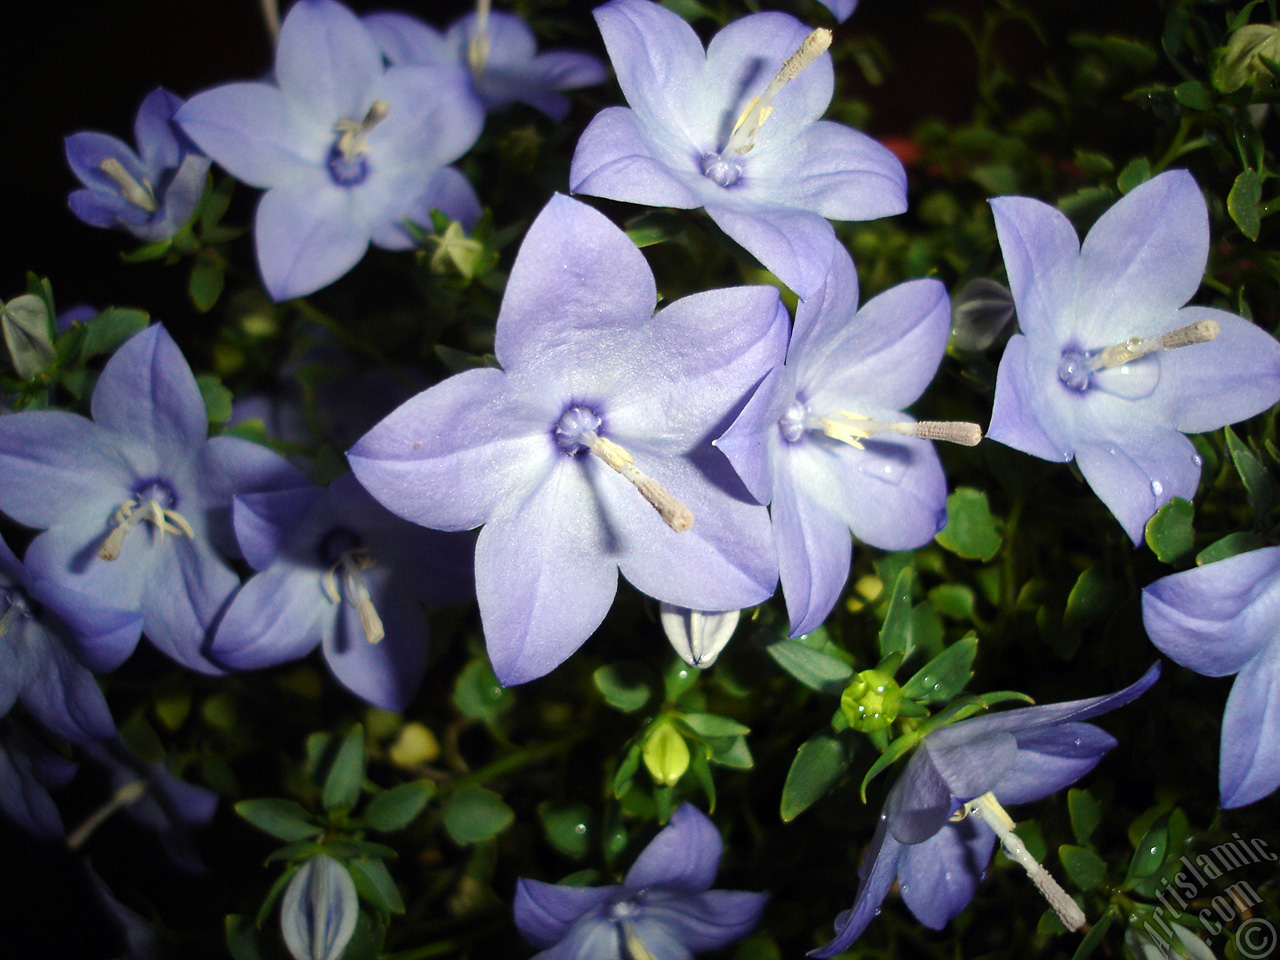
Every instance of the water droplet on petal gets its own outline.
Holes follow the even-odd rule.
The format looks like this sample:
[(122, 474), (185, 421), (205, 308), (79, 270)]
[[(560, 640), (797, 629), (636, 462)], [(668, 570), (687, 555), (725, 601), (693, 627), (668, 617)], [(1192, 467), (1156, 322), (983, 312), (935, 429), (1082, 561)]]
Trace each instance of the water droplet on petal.
[(900, 888), (901, 892), (904, 896), (908, 893), (910, 888), (908, 884), (904, 883), (900, 884)]
[(1152, 480), (1150, 486), (1153, 496), (1158, 498), (1163, 494), (1164, 490), (1163, 484), (1157, 480)]
[(885, 457), (873, 457), (860, 457), (859, 469), (863, 472), (887, 483), (895, 485), (900, 484), (905, 473), (905, 465), (898, 460)]

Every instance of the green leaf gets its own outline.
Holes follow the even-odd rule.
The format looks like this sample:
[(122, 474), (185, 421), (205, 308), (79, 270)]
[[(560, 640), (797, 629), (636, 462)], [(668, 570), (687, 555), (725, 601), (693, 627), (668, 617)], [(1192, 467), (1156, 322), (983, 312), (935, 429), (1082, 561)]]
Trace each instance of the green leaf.
[(1101, 820), (1102, 814), (1101, 804), (1085, 790), (1073, 788), (1068, 791), (1068, 808), (1073, 834), (1080, 845), (1086, 844)]
[(201, 250), (193, 264), (188, 284), (188, 291), (195, 309), (201, 313), (206, 313), (217, 303), (225, 284), (225, 271), (222, 258), (215, 252), (208, 248)]
[(434, 782), (423, 779), (399, 785), (375, 796), (365, 809), (362, 820), (369, 828), (382, 832), (395, 832), (406, 828), (419, 817), (437, 790)]
[(590, 848), (592, 813), (586, 805), (576, 802), (545, 801), (538, 806), (538, 814), (547, 840), (556, 850), (569, 857), (576, 859), (586, 858)]
[(941, 614), (955, 620), (971, 622), (976, 614), (976, 599), (972, 588), (961, 584), (942, 584), (928, 591), (927, 596)]
[(706, 796), (708, 801), (709, 812), (713, 813), (716, 805), (717, 795), (713, 776), (710, 767), (710, 762), (704, 750), (691, 751), (690, 770)]
[(622, 797), (628, 790), (641, 762), (641, 748), (639, 744), (632, 744), (623, 758), (615, 774), (612, 785), (613, 796), (617, 799)]
[(1063, 627), (1067, 633), (1078, 634), (1102, 618), (1111, 608), (1115, 602), (1118, 591), (1099, 564), (1093, 564), (1080, 574), (1068, 595), (1062, 619)]
[(1219, 561), (1242, 553), (1261, 548), (1267, 545), (1267, 541), (1257, 534), (1249, 531), (1230, 534), (1218, 540), (1198, 553), (1195, 560), (1197, 566)]
[(1177, 564), (1189, 554), (1194, 546), (1194, 507), (1192, 503), (1179, 497), (1175, 497), (1164, 505), (1146, 522), (1146, 541), (1158, 559), (1167, 564)]
[(276, 907), (283, 895), (290, 881), (301, 866), (300, 862), (289, 865), (273, 883), (259, 908), (255, 920), (256, 926), (261, 929)]
[(1249, 447), (1242, 442), (1229, 425), (1225, 430), (1228, 450), (1244, 486), (1257, 523), (1265, 524), (1277, 501), (1277, 488), (1274, 478)]
[(1168, 846), (1169, 832), (1167, 814), (1158, 816), (1136, 845), (1135, 853), (1130, 863), (1122, 886), (1122, 890), (1128, 890), (1143, 879), (1156, 873), (1164, 861)]
[(1072, 960), (1086, 960), (1102, 942), (1110, 926), (1119, 915), (1119, 909), (1112, 904), (1107, 910), (1091, 928), (1081, 941), (1072, 957)]
[(258, 927), (251, 918), (235, 914), (226, 916), (224, 924), (226, 946), (233, 960), (263, 960), (263, 955), (258, 940), (259, 936)]
[(1058, 851), (1059, 857), (1068, 876), (1081, 890), (1090, 890), (1101, 884), (1106, 875), (1106, 863), (1095, 853), (1087, 848), (1070, 845), (1061, 845)]
[(765, 649), (773, 660), (784, 670), (801, 683), (816, 691), (838, 696), (854, 672), (849, 663), (799, 640), (783, 638), (768, 644)]
[(1227, 209), (1233, 220), (1244, 235), (1253, 241), (1257, 240), (1261, 223), (1261, 205), (1262, 181), (1257, 172), (1251, 169), (1246, 169), (1237, 176), (1227, 198)]
[(1174, 96), (1182, 104), (1190, 109), (1197, 111), (1205, 111), (1213, 109), (1215, 102), (1214, 94), (1208, 87), (1198, 81), (1185, 81), (1174, 88)]
[(206, 374), (197, 377), (196, 381), (206, 408), (207, 418), (211, 423), (217, 425), (227, 422), (232, 417), (232, 394), (222, 383), (219, 378), (213, 375)]
[(514, 813), (496, 792), (486, 788), (473, 786), (460, 789), (447, 800), (443, 813), (443, 820), (446, 831), (455, 842), (464, 845), (475, 844), (490, 839), (510, 827), (514, 820)]
[(856, 752), (857, 738), (851, 732), (838, 733), (823, 729), (799, 747), (788, 773), (782, 792), (780, 814), (783, 821), (790, 822), (835, 786), (851, 765)]
[(701, 670), (690, 667), (678, 658), (673, 658), (663, 674), (663, 685), (667, 702), (674, 702), (678, 700), (687, 692), (696, 686), (701, 674)]
[(453, 701), (460, 711), (469, 718), (487, 722), (495, 719), (514, 704), (514, 694), (498, 682), (487, 660), (476, 659), (467, 664), (460, 673), (454, 687)]
[(598, 668), (593, 674), (593, 682), (607, 703), (616, 710), (626, 713), (635, 712), (645, 706), (654, 694), (650, 673), (646, 665), (632, 661), (621, 661)]
[(240, 801), (234, 807), (236, 813), (257, 828), (279, 839), (287, 841), (297, 841), (320, 835), (325, 829), (299, 804), (290, 800), (278, 798), (265, 798)]
[(963, 558), (985, 562), (991, 560), (999, 551), (1001, 544), (1000, 524), (991, 514), (986, 494), (974, 488), (960, 487), (947, 498), (947, 523), (934, 539), (945, 549)]
[(364, 858), (347, 859), (344, 864), (351, 876), (359, 896), (382, 913), (399, 914), (404, 912), (405, 906), (401, 895), (383, 860), (378, 859)]
[(1078, 148), (1075, 152), (1075, 163), (1086, 173), (1090, 176), (1100, 180), (1107, 178), (1114, 172), (1114, 163), (1104, 155), (1083, 150)]
[(866, 788), (871, 781), (895, 761), (911, 749), (924, 738), (925, 734), (922, 730), (929, 725), (927, 721), (920, 728), (902, 735), (890, 742), (864, 776), (860, 789), (861, 800), (866, 803)]
[(750, 728), (729, 718), (709, 713), (681, 713), (678, 718), (696, 735), (703, 738), (738, 737), (750, 734)]
[(929, 702), (947, 702), (961, 691), (974, 674), (971, 668), (977, 651), (978, 638), (971, 632), (930, 661), (906, 682), (902, 689), (903, 695), (910, 700)]
[(1126, 194), (1139, 185), (1150, 179), (1151, 175), (1150, 161), (1145, 157), (1138, 157), (1127, 163), (1117, 178), (1117, 185), (1122, 194)]
[(734, 769), (747, 770), (754, 768), (754, 759), (744, 737), (711, 740), (708, 744), (712, 751), (711, 762)]
[(341, 960), (375, 960), (382, 954), (386, 933), (385, 925), (362, 909), (358, 916), (355, 929), (351, 938), (341, 956)]
[(680, 215), (667, 211), (655, 210), (642, 214), (627, 221), (624, 225), (624, 230), (637, 247), (642, 248), (663, 242), (684, 240), (686, 221)]
[(914, 644), (912, 626), (912, 595), (914, 580), (914, 570), (910, 567), (904, 567), (899, 573), (894, 583), (890, 596), (888, 609), (878, 637), (878, 649), (882, 657), (895, 653), (901, 653), (904, 660), (914, 651)]
[(359, 798), (364, 776), (365, 763), (364, 730), (359, 723), (350, 729), (342, 740), (324, 779), (322, 802), (326, 810), (348, 809), (353, 808)]

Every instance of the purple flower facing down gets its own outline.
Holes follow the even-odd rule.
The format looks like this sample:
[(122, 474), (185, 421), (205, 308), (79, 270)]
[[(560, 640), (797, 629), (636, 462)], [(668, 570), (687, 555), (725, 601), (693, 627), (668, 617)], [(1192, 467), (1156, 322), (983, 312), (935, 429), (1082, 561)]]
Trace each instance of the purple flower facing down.
[(856, 271), (848, 254), (837, 245), (828, 279), (810, 299), (800, 303), (785, 363), (767, 376), (728, 431), (716, 441), (756, 500), (770, 504), (780, 573), (794, 637), (821, 625), (843, 591), (851, 563), (850, 533), (867, 543), (888, 550), (914, 549), (929, 542), (945, 522), (946, 483), (929, 436), (975, 443), (981, 434), (973, 424), (918, 423), (898, 412), (916, 399), (932, 379), (945, 349), (951, 313), (943, 285), (933, 280), (910, 281), (881, 294), (859, 309)]
[[(109, 737), (116, 731), (110, 712), (92, 673), (81, 664), (68, 646), (67, 628), (38, 602), (39, 591), (6, 543), (0, 538), (0, 717), (7, 713), (17, 700), (50, 731), (75, 742)], [(92, 603), (88, 598), (75, 597), (76, 604)]]
[(328, 855), (321, 854), (306, 861), (292, 877), (284, 893), (281, 904), (281, 923), (283, 938), (295, 960), (340, 960), (355, 930), (359, 913), (357, 890), (346, 866)]
[(610, 107), (595, 117), (576, 146), (569, 181), (574, 192), (649, 205), (690, 209), (702, 207), (723, 230), (804, 299), (815, 293), (827, 273), (834, 235), (828, 220), (862, 220), (904, 212), (906, 175), (899, 160), (879, 143), (841, 124), (819, 120), (833, 96), (833, 68), (825, 50), (831, 34), (810, 30), (788, 14), (769, 12), (749, 15), (724, 27), (705, 50), (691, 27), (675, 13), (647, 0), (613, 0), (594, 12), (629, 108)]
[(1280, 344), (1255, 325), (1226, 311), (1184, 305), (1198, 289), (1207, 261), (1209, 234), (1206, 204), (1190, 174), (1171, 170), (1132, 190), (1098, 220), (1081, 246), (1068, 219), (1055, 208), (1030, 198), (1003, 197), (991, 201), (1022, 334), (1011, 338), (1000, 364), (989, 437), (1037, 457), (1065, 462), (1075, 458), (1083, 476), (1136, 544), (1141, 544), (1146, 521), (1173, 496), (1191, 500), (1198, 486), (1201, 459), (1184, 433), (1206, 432), (1260, 413), (1280, 399)]
[(514, 907), (516, 926), (528, 942), (541, 950), (534, 960), (635, 960), (646, 957), (675, 960), (726, 946), (744, 937), (756, 926), (768, 894), (741, 891), (711, 890), (722, 853), (722, 840), (712, 821), (687, 802), (674, 812), (669, 823), (643, 850), (620, 885), (597, 887), (562, 886), (521, 878), (517, 885)]
[(268, 292), (277, 300), (305, 295), (338, 279), (362, 258), (370, 242), (389, 250), (409, 249), (414, 242), (403, 221), (429, 225), (433, 207), (471, 227), (481, 212), (474, 191), (458, 171), (446, 166), (464, 154), (476, 140), (484, 115), (468, 91), (468, 77), (460, 67), (384, 67), (382, 55), (370, 33), (346, 7), (333, 0), (297, 0), (283, 22), (278, 44), (273, 83), (232, 83), (194, 96), (176, 117), (185, 132), (236, 178), (267, 191), (256, 210), (255, 235), (259, 266)]
[(222, 672), (205, 654), (206, 633), (240, 581), (216, 548), (232, 546), (229, 511), (234, 493), (285, 488), (305, 483), (300, 473), (268, 449), (234, 437), (208, 438), (206, 408), (191, 370), (165, 329), (157, 324), (135, 335), (117, 350), (101, 374), (91, 400), (92, 420), (66, 411), (31, 411), (0, 417), (0, 509), (16, 521), (44, 531), (31, 544), (24, 559), (42, 602), (68, 623), (89, 666), (96, 670), (114, 669), (131, 654), (143, 629), (155, 647), (185, 666), (206, 673)]
[(36, 837), (52, 840), (64, 836), (64, 827), (59, 811), (48, 791), (66, 785), (76, 773), (77, 765), (44, 747), (11, 720), (0, 718), (0, 810), (15, 823)]
[(331, 669), (344, 686), (368, 702), (389, 710), (402, 710), (416, 692), (427, 662), (428, 627), (422, 604), (461, 600), (470, 593), (470, 537), (464, 534), (444, 534), (407, 523), (375, 502), (348, 473), (324, 490), (308, 488), (239, 496), (233, 505), (237, 539), (248, 562), (260, 571), (238, 591), (219, 623), (209, 655), (230, 669), (259, 668), (302, 657), (319, 644)]
[(465, 530), (484, 524), (476, 549), (476, 588), (490, 658), (499, 681), (510, 685), (542, 676), (568, 657), (599, 625), (613, 602), (619, 569), (641, 592), (681, 607), (714, 612), (755, 606), (773, 592), (777, 577), (765, 508), (751, 503), (724, 457), (710, 447), (751, 387), (780, 359), (786, 335), (786, 314), (773, 287), (739, 287), (688, 296), (653, 314), (657, 296), (651, 271), (632, 241), (602, 215), (577, 201), (556, 195), (532, 224), (513, 267), (497, 322), (495, 350), (503, 369), (475, 369), (456, 375), (401, 405), (347, 454), (359, 481), (385, 506), (411, 521), (442, 530)]
[(73, 172), (85, 186), (69, 195), (68, 202), (74, 215), (96, 227), (125, 229), (143, 242), (167, 241), (191, 219), (203, 194), (210, 162), (174, 123), (174, 116), (184, 101), (160, 87), (145, 97), (135, 121), (136, 152), (114, 136), (95, 132), (76, 133), (65, 139), (66, 156)]
[(1173, 660), (1205, 676), (1237, 675), (1222, 719), (1219, 782), (1222, 807), (1233, 808), (1256, 802), (1280, 788), (1280, 547), (1268, 547), (1167, 576), (1143, 591), (1143, 624), (1156, 647)]
[(518, 102), (530, 105), (557, 121), (565, 119), (571, 102), (560, 92), (600, 84), (608, 77), (603, 64), (595, 57), (579, 51), (555, 50), (537, 54), (536, 38), (524, 21), (514, 14), (489, 11), (487, 0), (481, 0), (480, 9), (457, 20), (442, 34), (413, 16), (396, 12), (375, 13), (363, 19), (390, 63), (398, 65), (456, 65), (467, 69), (476, 93), (487, 112), (500, 111)]
[(1057, 885), (1021, 845), (1002, 807), (1040, 799), (1065, 788), (1090, 771), (1117, 740), (1085, 721), (1131, 702), (1152, 686), (1159, 676), (1158, 663), (1134, 684), (1114, 694), (1088, 699), (1012, 710), (957, 722), (926, 735), (888, 795), (873, 839), (859, 872), (860, 884), (855, 904), (836, 919), (837, 937), (810, 955), (827, 959), (847, 949), (872, 922), (896, 877), (903, 898), (917, 919), (931, 929), (940, 929), (966, 907), (984, 875), (998, 836), (1008, 855), (1026, 868), (1069, 929), (1085, 922), (1078, 908), (1059, 887), (1053, 896), (1046, 890)]

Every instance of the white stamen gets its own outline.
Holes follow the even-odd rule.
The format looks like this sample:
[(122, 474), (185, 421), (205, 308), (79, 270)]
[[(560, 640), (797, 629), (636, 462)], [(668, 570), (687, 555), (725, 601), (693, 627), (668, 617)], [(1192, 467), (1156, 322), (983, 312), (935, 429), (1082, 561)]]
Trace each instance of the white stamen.
[(157, 542), (162, 542), (166, 532), (194, 539), (195, 533), (188, 521), (177, 511), (162, 507), (155, 499), (146, 500), (141, 511), (136, 500), (127, 500), (118, 508), (113, 516), (115, 525), (104, 539), (98, 551), (98, 556), (105, 561), (117, 560), (128, 533), (141, 521), (150, 521), (158, 530)]
[(476, 28), (469, 40), (467, 53), (469, 66), (474, 76), (478, 76), (484, 71), (490, 51), (490, 43), (488, 29), (490, 6), (490, 0), (478, 0), (477, 7)]
[(150, 213), (155, 212), (157, 205), (151, 185), (144, 179), (140, 181), (134, 178), (116, 158), (108, 157), (99, 162), (99, 169), (118, 185), (123, 197), (132, 204)]
[(657, 960), (635, 931), (634, 926), (630, 921), (623, 921), (621, 925), (627, 953), (629, 954), (630, 960)]
[(121, 787), (105, 805), (90, 815), (78, 828), (68, 835), (65, 842), (69, 850), (77, 850), (86, 842), (96, 829), (118, 810), (135, 802), (142, 797), (148, 788), (148, 783), (144, 780), (137, 780), (128, 783)]
[(378, 99), (372, 103), (363, 120), (358, 122), (348, 119), (339, 120), (334, 127), (334, 132), (341, 134), (336, 147), (345, 160), (352, 160), (368, 150), (367, 133), (389, 114), (390, 105), (386, 100)]
[(988, 792), (966, 804), (964, 808), (964, 814), (977, 816), (986, 823), (999, 838), (1006, 855), (1024, 868), (1035, 885), (1068, 931), (1078, 931), (1087, 921), (1082, 910), (1040, 863), (1032, 856), (1021, 839), (1013, 831), (1015, 824), (1001, 806), (992, 793)]
[(753, 149), (755, 135), (773, 110), (772, 102), (783, 87), (827, 51), (832, 41), (832, 31), (819, 27), (810, 33), (795, 52), (787, 59), (761, 95), (753, 99), (735, 124), (725, 152), (732, 150), (743, 155)]
[(977, 424), (966, 422), (932, 421), (881, 421), (848, 411), (837, 411), (832, 417), (818, 419), (805, 425), (815, 429), (819, 429), (828, 436), (859, 449), (864, 449), (863, 441), (879, 433), (889, 433), (955, 443), (967, 446), (975, 446), (982, 438), (981, 428)]
[(1089, 366), (1094, 371), (1122, 365), (1153, 352), (1183, 347), (1213, 341), (1220, 332), (1219, 322), (1207, 318), (1154, 338), (1135, 337), (1107, 348), (1090, 360)]
[(373, 567), (375, 562), (364, 550), (350, 550), (344, 552), (341, 561), (343, 568), (347, 597), (357, 610), (362, 630), (367, 641), (371, 643), (377, 643), (385, 637), (384, 627), (373, 602), (362, 572)]
[(655, 509), (663, 520), (673, 531), (682, 532), (689, 530), (695, 521), (691, 511), (657, 482), (635, 467), (633, 457), (621, 446), (590, 431), (582, 431), (581, 440), (592, 453), (634, 485), (639, 492)]

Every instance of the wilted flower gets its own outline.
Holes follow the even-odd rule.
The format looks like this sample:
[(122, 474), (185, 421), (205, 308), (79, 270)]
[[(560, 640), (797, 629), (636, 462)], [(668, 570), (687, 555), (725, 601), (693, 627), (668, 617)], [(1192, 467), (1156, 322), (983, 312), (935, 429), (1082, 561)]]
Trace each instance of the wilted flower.
[(73, 213), (88, 224), (108, 228), (123, 228), (141, 240), (155, 242), (170, 239), (192, 217), (203, 194), (210, 162), (175, 124), (173, 118), (184, 102), (161, 87), (145, 97), (134, 124), (137, 153), (121, 140), (107, 134), (92, 132), (75, 133), (65, 139), (66, 156), (73, 171), (86, 188), (73, 192), (67, 200)]
[(1173, 660), (1205, 676), (1237, 675), (1222, 718), (1219, 783), (1222, 807), (1233, 808), (1253, 803), (1280, 788), (1280, 629), (1280, 547), (1270, 547), (1245, 553), (1164, 577), (1143, 590), (1143, 623), (1153, 643)]
[(882, 145), (844, 125), (819, 120), (833, 96), (833, 69), (826, 51), (830, 31), (811, 31), (796, 19), (780, 12), (755, 13), (727, 25), (705, 49), (691, 27), (679, 15), (649, 0), (613, 0), (594, 12), (628, 106), (607, 108), (595, 117), (576, 146), (569, 179), (573, 192), (654, 206), (703, 209), (722, 229), (804, 299), (821, 286), (830, 262), (834, 232), (828, 220), (864, 220), (905, 211), (905, 173), (898, 159)]
[(1145, 522), (1172, 497), (1194, 498), (1202, 460), (1183, 433), (1203, 432), (1250, 417), (1280, 400), (1280, 344), (1253, 323), (1221, 310), (1184, 305), (1199, 287), (1208, 256), (1208, 210), (1193, 178), (1185, 171), (1169, 171), (1132, 190), (1097, 221), (1080, 247), (1072, 223), (1054, 207), (1026, 197), (998, 197), (991, 202), (1022, 332), (1011, 339), (1001, 360), (988, 436), (1034, 456), (1066, 462), (1074, 457), (1085, 479), (1137, 544), (1142, 542)]
[(370, 33), (347, 8), (334, 0), (297, 0), (282, 24), (272, 83), (232, 83), (194, 96), (176, 118), (185, 132), (236, 178), (267, 191), (256, 210), (255, 235), (259, 266), (268, 291), (276, 301), (301, 296), (337, 280), (363, 257), (370, 242), (387, 249), (409, 249), (415, 244), (403, 221), (429, 225), (433, 207), (471, 227), (480, 214), (473, 188), (458, 171), (446, 166), (464, 154), (479, 136), (484, 114), (468, 93), (468, 77), (459, 67), (384, 67), (382, 55)]
[(826, 959), (849, 948), (871, 922), (896, 878), (904, 900), (917, 919), (931, 929), (940, 929), (967, 906), (984, 875), (998, 836), (1008, 856), (1025, 867), (1067, 927), (1076, 929), (1085, 921), (1077, 906), (1024, 848), (1002, 806), (1035, 801), (1063, 789), (1089, 772), (1118, 741), (1102, 730), (1083, 721), (1125, 705), (1149, 689), (1159, 676), (1158, 664), (1134, 684), (1114, 694), (1083, 700), (1017, 709), (956, 722), (926, 735), (887, 797), (875, 834), (859, 872), (860, 884), (855, 904), (836, 918), (837, 937), (810, 955)]
[(696, 808), (686, 802), (673, 813), (670, 822), (641, 853), (620, 885), (597, 887), (560, 886), (522, 878), (517, 883), (514, 911), (517, 927), (528, 942), (542, 950), (534, 960), (638, 960), (649, 957), (670, 960), (717, 949), (739, 940), (755, 927), (767, 899), (767, 894), (741, 891), (712, 890), (723, 846), (714, 824)]
[(536, 38), (524, 21), (514, 14), (490, 11), (489, 0), (480, 0), (477, 11), (454, 22), (443, 34), (414, 17), (400, 12), (371, 13), (362, 20), (374, 35), (389, 63), (403, 65), (456, 65), (466, 68), (485, 111), (496, 112), (518, 102), (533, 106), (555, 120), (562, 120), (569, 111), (570, 101), (560, 92), (598, 84), (607, 79), (607, 71), (597, 58), (581, 51), (553, 50), (538, 54)]
[(483, 524), (476, 551), (476, 589), (490, 658), (498, 679), (509, 685), (542, 676), (568, 657), (599, 625), (613, 602), (619, 569), (635, 587), (659, 600), (702, 611), (738, 609), (764, 601), (773, 591), (776, 574), (765, 510), (739, 494), (728, 462), (708, 444), (781, 350), (787, 319), (774, 287), (739, 287), (688, 296), (653, 314), (657, 296), (651, 271), (634, 244), (602, 215), (575, 200), (556, 195), (531, 226), (513, 266), (497, 322), (495, 351), (502, 368), (463, 371), (405, 403), (353, 447), (348, 456), (358, 480), (386, 507), (412, 521), (441, 530), (464, 530)]

